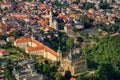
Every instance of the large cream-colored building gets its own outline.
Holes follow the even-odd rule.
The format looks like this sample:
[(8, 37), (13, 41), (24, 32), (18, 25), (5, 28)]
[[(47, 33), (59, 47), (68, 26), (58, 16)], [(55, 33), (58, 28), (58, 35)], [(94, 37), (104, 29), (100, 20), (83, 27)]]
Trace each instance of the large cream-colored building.
[(14, 43), (15, 46), (25, 50), (26, 52), (27, 53), (31, 55), (40, 55), (53, 61), (57, 61), (58, 57), (58, 56), (57, 52), (56, 52), (50, 48), (36, 40), (32, 38), (19, 38), (15, 40)]

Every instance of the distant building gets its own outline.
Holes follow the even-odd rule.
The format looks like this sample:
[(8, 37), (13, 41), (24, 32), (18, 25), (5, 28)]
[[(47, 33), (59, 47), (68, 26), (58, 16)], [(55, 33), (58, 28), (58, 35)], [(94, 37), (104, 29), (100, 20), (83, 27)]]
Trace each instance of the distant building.
[(113, 2), (113, 0), (102, 0), (105, 1), (110, 4), (114, 3)]
[(0, 46), (7, 44), (5, 40), (0, 40)]
[(35, 69), (34, 71), (34, 68), (30, 66), (26, 66), (26, 68), (19, 69), (15, 69), (14, 67), (14, 69), (12, 73), (13, 73), (16, 79), (17, 80), (47, 80), (45, 76), (42, 74), (37, 74)]
[(0, 57), (3, 57), (10, 54), (9, 53), (8, 51), (4, 49), (0, 49)]
[(0, 22), (0, 33), (3, 34), (7, 31), (7, 25), (2, 22)]
[(54, 29), (58, 30), (58, 24), (56, 20), (53, 21), (53, 14), (51, 10), (49, 13), (48, 11), (45, 15), (41, 15), (42, 17), (50, 19), (49, 20), (49, 26)]
[(9, 42), (14, 42), (15, 38), (12, 36), (8, 37), (7, 37), (6, 41)]

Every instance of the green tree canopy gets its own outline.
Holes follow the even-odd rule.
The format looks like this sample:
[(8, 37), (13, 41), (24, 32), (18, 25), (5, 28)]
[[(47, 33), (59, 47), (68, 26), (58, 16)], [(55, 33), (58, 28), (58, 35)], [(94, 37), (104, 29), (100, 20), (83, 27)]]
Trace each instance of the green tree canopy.
[(114, 70), (112, 65), (110, 64), (102, 64), (98, 67), (98, 71), (96, 71), (95, 76), (96, 79), (101, 80), (116, 80), (114, 79), (113, 78), (114, 74)]
[[(91, 48), (86, 48), (82, 51), (86, 54), (87, 58), (88, 67), (91, 68), (92, 65), (92, 68), (97, 69), (98, 66), (98, 72), (97, 70), (96, 77), (99, 78), (95, 80), (114, 80), (118, 79), (118, 76), (120, 76), (120, 35), (117, 36), (113, 36), (105, 37), (101, 38), (99, 42), (98, 41), (97, 45)], [(115, 75), (113, 76), (108, 76), (110, 75)], [(111, 79), (108, 78), (110, 77)], [(104, 76), (105, 75), (107, 76)], [(101, 79), (102, 78), (104, 79)]]
[(109, 4), (105, 1), (102, 0), (99, 5), (101, 9), (109, 9), (110, 8)]
[(71, 49), (72, 48), (74, 44), (74, 40), (72, 38), (68, 38), (66, 42), (66, 46)]
[(82, 22), (84, 23), (84, 28), (87, 29), (93, 27), (93, 22), (94, 20), (93, 19), (88, 17), (85, 15), (80, 15), (79, 18), (81, 21)]

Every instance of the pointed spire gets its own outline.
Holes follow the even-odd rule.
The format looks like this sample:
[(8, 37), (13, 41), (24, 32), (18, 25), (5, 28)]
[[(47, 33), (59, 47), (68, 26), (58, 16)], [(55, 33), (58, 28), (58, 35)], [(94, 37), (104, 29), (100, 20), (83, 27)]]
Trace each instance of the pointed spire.
[(60, 47), (59, 45), (58, 50), (57, 52), (59, 56), (59, 60), (62, 59), (62, 53), (60, 49)]
[(68, 56), (69, 59), (72, 60), (72, 51), (70, 49), (70, 52)]

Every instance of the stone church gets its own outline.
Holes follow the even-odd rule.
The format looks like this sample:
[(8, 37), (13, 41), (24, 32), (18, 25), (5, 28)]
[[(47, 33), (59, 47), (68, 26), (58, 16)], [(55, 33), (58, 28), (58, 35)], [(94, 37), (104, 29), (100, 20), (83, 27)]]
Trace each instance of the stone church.
[(82, 72), (88, 71), (87, 70), (87, 64), (85, 56), (80, 53), (81, 52), (78, 53), (74, 52), (70, 52), (68, 56), (64, 57), (62, 57), (62, 55), (59, 50), (59, 55), (60, 53), (59, 58), (60, 64), (59, 71), (64, 75), (66, 71), (70, 71), (72, 75), (76, 75)]

